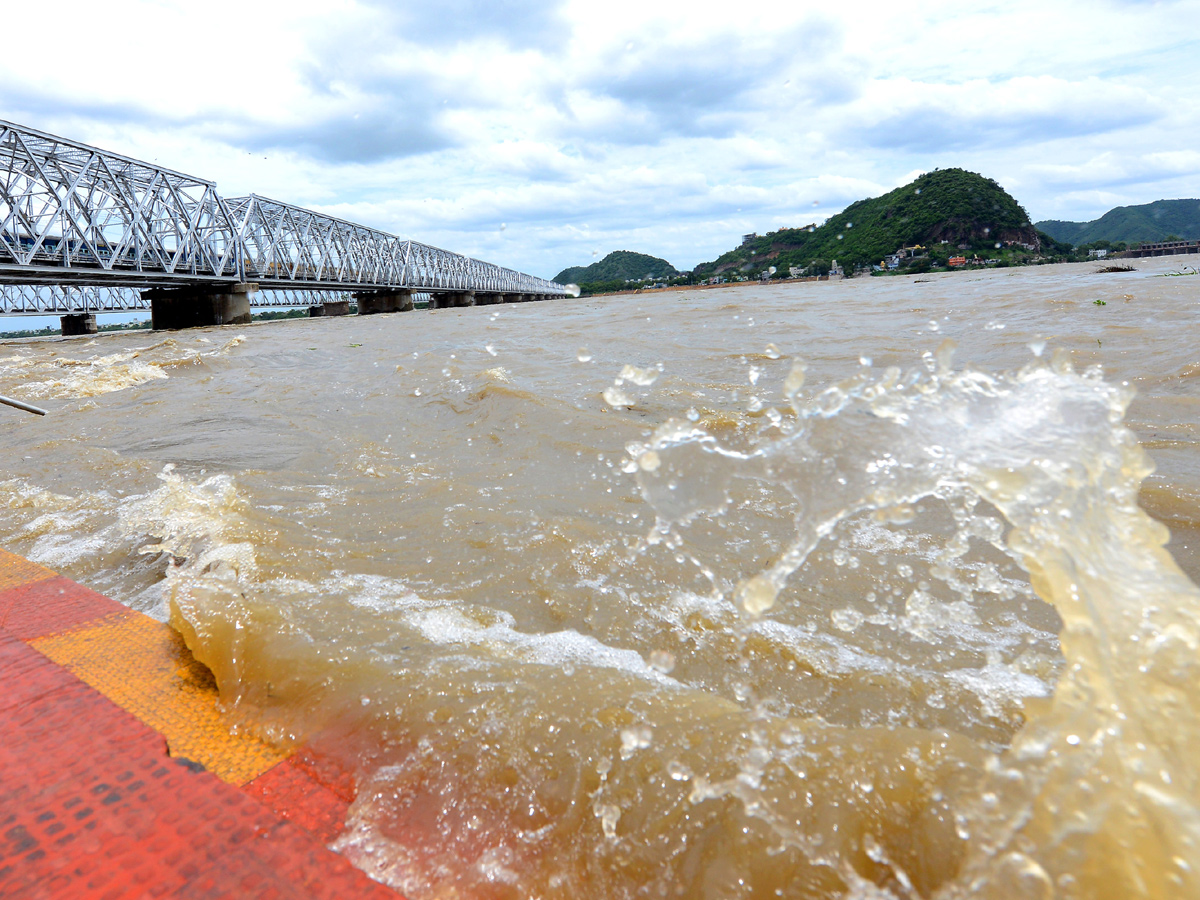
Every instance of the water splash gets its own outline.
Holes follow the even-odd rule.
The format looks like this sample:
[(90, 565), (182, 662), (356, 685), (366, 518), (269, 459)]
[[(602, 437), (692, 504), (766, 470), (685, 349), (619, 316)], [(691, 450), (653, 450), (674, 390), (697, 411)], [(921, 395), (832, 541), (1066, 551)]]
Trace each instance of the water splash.
[[(821, 542), (841, 523), (865, 511), (885, 512), (930, 498), (966, 498), (991, 504), (1011, 525), (1007, 546), (1028, 572), (1036, 592), (1059, 611), (1066, 664), (1051, 701), (1027, 706), (1028, 720), (1004, 751), (978, 759), (969, 790), (956, 801), (963, 857), (960, 869), (937, 886), (944, 897), (1020, 897), (1046, 889), (1077, 897), (1184, 897), (1200, 892), (1200, 812), (1200, 768), (1194, 747), (1200, 735), (1195, 684), (1200, 671), (1200, 595), (1162, 548), (1169, 536), (1137, 506), (1138, 489), (1152, 468), (1132, 434), (1119, 423), (1133, 394), (1090, 373), (1077, 374), (1061, 354), (1050, 366), (1039, 362), (1009, 376), (951, 370), (944, 356), (909, 374), (893, 368), (876, 378), (863, 373), (796, 402), (797, 425), (792, 433), (743, 453), (729, 451), (697, 427), (661, 429), (650, 445), (661, 465), (637, 472), (642, 493), (659, 515), (658, 531), (679, 532), (683, 541), (691, 523), (722, 514), (752, 483), (761, 492), (786, 494), (793, 514), (793, 534), (772, 564), (741, 579), (731, 593), (752, 618), (769, 613)], [(705, 788), (713, 796), (736, 796), (774, 827), (777, 811), (739, 783)], [(940, 626), (930, 599), (910, 597), (908, 619)], [(863, 622), (858, 611), (835, 611), (834, 627), (851, 632)]]

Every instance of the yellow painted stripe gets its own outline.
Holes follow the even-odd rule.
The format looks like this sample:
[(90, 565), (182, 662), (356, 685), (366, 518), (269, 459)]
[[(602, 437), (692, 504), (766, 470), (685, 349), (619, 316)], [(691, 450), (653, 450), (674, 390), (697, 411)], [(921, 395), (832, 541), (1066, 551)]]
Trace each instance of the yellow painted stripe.
[(0, 591), (20, 586), (24, 584), (54, 577), (57, 573), (51, 570), (26, 560), (21, 557), (0, 548)]
[(172, 627), (133, 611), (113, 614), (79, 629), (30, 641), (31, 646), (67, 669), (166, 738), (170, 755), (195, 761), (226, 782), (239, 786), (248, 782), (290, 755), (246, 733), (231, 734), (229, 720), (217, 708), (218, 692), (210, 671), (194, 660), (180, 636)]

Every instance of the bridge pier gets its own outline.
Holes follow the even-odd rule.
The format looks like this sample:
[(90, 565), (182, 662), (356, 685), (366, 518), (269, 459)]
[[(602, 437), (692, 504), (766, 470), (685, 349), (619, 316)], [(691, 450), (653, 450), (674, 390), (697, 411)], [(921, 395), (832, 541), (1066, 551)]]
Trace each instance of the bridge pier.
[(73, 336), (94, 334), (98, 332), (96, 317), (91, 313), (80, 313), (76, 314), (68, 314), (60, 317), (61, 331), (62, 336)]
[(309, 307), (309, 317), (329, 317), (344, 316), (349, 314), (349, 301), (344, 300), (340, 301), (326, 301), (322, 304)]
[(170, 330), (230, 324), (247, 324), (251, 321), (250, 295), (258, 291), (258, 283), (241, 283), (214, 287), (192, 286), (180, 288), (156, 288), (143, 292), (142, 296), (151, 302), (152, 328), (156, 330)]
[(475, 301), (475, 305), (491, 305), (498, 304), (503, 302), (503, 295), (499, 293), (489, 292), (475, 292), (474, 297)]
[(357, 292), (353, 295), (357, 303), (359, 315), (367, 315), (385, 313), (410, 311), (414, 309), (411, 290), (390, 290), (381, 291)]
[(475, 295), (473, 291), (444, 291), (431, 293), (430, 308), (470, 307), (476, 305)]

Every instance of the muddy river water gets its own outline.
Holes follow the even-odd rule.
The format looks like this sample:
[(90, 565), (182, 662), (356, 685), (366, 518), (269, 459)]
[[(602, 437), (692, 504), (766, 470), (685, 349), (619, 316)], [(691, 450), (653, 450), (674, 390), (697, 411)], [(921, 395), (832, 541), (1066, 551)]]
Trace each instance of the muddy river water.
[(1200, 298), (1200, 277), (1168, 277), (1195, 258), (1137, 260), (1138, 272), (1105, 275), (1086, 265), (689, 291), (0, 345), (0, 392), (49, 408), (45, 420), (0, 407), (0, 544), (176, 625), (214, 673), (234, 718), (261, 723), (278, 741), (313, 741), (356, 771), (360, 790), (336, 849), (415, 900), (438, 898), (1179, 898), (1200, 896)]

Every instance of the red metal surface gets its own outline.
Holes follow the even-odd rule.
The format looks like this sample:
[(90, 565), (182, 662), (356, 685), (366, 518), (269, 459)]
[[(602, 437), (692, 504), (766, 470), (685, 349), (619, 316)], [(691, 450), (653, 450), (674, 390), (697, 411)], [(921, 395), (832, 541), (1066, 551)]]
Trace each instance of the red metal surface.
[(0, 842), (0, 898), (12, 900), (132, 900), (143, 898), (309, 898), (395, 900), (400, 895), (374, 882), (324, 845), (339, 832), (354, 791), (353, 781), (337, 767), (310, 752), (287, 759), (239, 790), (187, 760), (168, 758), (163, 736), (24, 642), (113, 614), (139, 615), (62, 577), (52, 577), (0, 591)]
[(24, 641), (67, 630), (82, 623), (111, 613), (129, 612), (127, 607), (61, 576), (55, 577), (0, 591), (0, 627)]
[(242, 788), (249, 795), (255, 797), (272, 809), (282, 818), (298, 825), (323, 842), (329, 843), (341, 832), (349, 804), (348, 800), (311, 777), (310, 773), (293, 758), (288, 758)]

